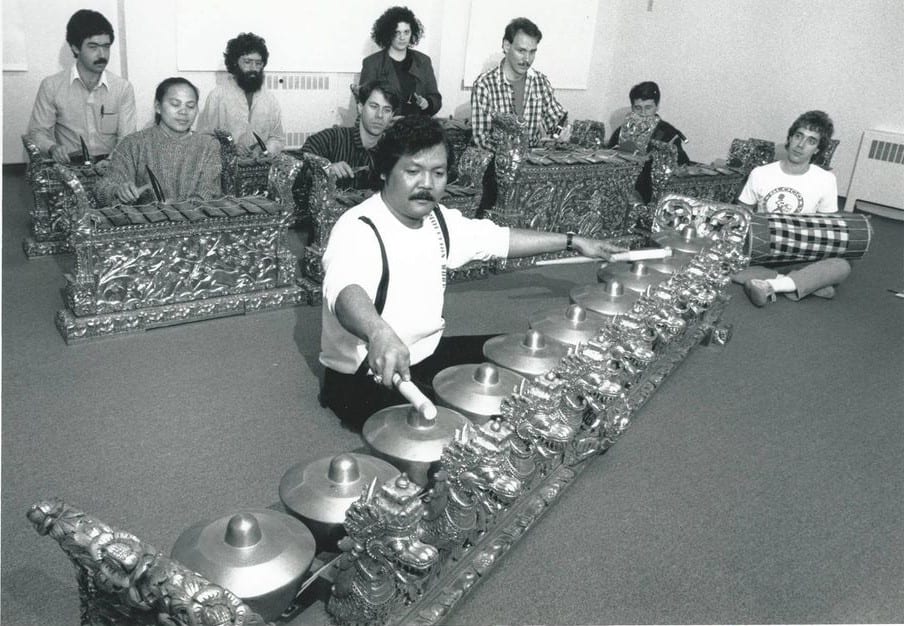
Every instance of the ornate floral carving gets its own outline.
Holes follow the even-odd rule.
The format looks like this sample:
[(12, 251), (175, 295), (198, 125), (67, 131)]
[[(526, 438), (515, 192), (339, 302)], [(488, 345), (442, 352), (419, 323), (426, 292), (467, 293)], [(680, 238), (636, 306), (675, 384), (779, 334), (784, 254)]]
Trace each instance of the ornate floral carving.
[(401, 606), (409, 604), (422, 594), (424, 582), (439, 559), (436, 547), (421, 542), (419, 528), (425, 509), (419, 497), (420, 487), (403, 475), (377, 488), (374, 484), (348, 511), (345, 524), (348, 536), (340, 540), (339, 546), (342, 552), (327, 609), (339, 623), (357, 623), (382, 624), (387, 620), (391, 612)]
[(185, 626), (253, 626), (265, 624), (264, 620), (233, 594), (158, 552), (153, 546), (142, 541), (130, 533), (118, 530), (57, 499), (36, 502), (26, 515), (40, 535), (49, 535), (56, 540), (75, 566), (80, 591), (82, 624)]
[(213, 134), (220, 143), (221, 167), (221, 183), (224, 194), (235, 196), (267, 195), (268, 191), (268, 179), (271, 166), (274, 160), (271, 154), (257, 153), (246, 155), (239, 155), (232, 134), (222, 129), (214, 129)]
[(747, 175), (755, 167), (769, 163), (775, 160), (775, 142), (759, 139), (751, 138), (744, 140), (735, 138), (730, 145), (728, 157), (728, 166), (739, 168)]
[(569, 143), (586, 148), (598, 149), (606, 147), (607, 141), (604, 123), (596, 120), (575, 120), (572, 124), (571, 135), (569, 139)]
[(32, 189), (34, 204), (30, 210), (31, 224), (31, 236), (25, 239), (23, 246), (28, 257), (71, 252), (68, 237), (77, 215), (77, 200), (66, 181), (70, 177), (78, 181), (84, 194), (93, 202), (96, 182), (103, 170), (95, 164), (80, 165), (74, 164), (64, 166), (56, 163), (45, 154), (41, 153), (30, 137), (25, 135), (22, 140), (29, 158), (26, 170), (26, 181)]
[(573, 231), (591, 237), (623, 236), (629, 232), (629, 194), (643, 164), (643, 159), (610, 155), (599, 162), (588, 162), (590, 151), (578, 149), (570, 160), (566, 151), (556, 152), (557, 162), (544, 163), (542, 159), (533, 159), (528, 151), (522, 123), (505, 116), (494, 118), (493, 134), (497, 138), (496, 163), (499, 191), (497, 204), (486, 215), (501, 225), (556, 231)]
[(507, 113), (494, 113), (492, 117), (492, 128), (490, 136), (490, 141), (495, 154), (496, 179), (499, 186), (499, 193), (500, 197), (504, 195), (506, 190), (515, 183), (515, 176), (529, 149), (529, 139), (527, 135), (527, 124), (515, 115)]
[(68, 281), (65, 293), (68, 310), (58, 313), (57, 324), (67, 341), (99, 336), (107, 332), (138, 330), (158, 324), (188, 321), (204, 316), (244, 313), (272, 306), (292, 306), (310, 299), (296, 284), (297, 260), (287, 244), (287, 230), (294, 217), (290, 192), (301, 165), (295, 159), (280, 156), (273, 160), (269, 173), (270, 199), (260, 196), (206, 200), (193, 199), (170, 203), (96, 208), (76, 176), (60, 165), (57, 174), (69, 187), (76, 202), (70, 240), (76, 256), (75, 271)]

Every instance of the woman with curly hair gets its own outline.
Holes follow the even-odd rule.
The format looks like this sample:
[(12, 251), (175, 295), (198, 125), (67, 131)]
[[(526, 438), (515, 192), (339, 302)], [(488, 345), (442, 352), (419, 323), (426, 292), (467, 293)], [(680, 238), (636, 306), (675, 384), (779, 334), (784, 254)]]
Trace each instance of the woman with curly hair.
[(375, 80), (385, 80), (396, 90), (401, 100), (401, 115), (419, 114), (432, 116), (442, 107), (442, 98), (438, 90), (435, 76), (430, 58), (426, 55), (410, 48), (416, 45), (424, 34), (423, 26), (408, 7), (394, 6), (385, 11), (374, 23), (371, 33), (372, 40), (383, 49), (363, 59), (359, 85)]

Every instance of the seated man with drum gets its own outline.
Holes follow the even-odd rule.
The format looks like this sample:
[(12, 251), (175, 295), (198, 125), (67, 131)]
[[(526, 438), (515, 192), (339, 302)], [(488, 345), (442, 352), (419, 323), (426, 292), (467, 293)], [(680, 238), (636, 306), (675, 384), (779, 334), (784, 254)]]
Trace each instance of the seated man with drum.
[(373, 152), (380, 138), (391, 123), (399, 107), (399, 96), (386, 80), (377, 79), (362, 84), (357, 92), (358, 119), (356, 125), (351, 127), (336, 126), (322, 130), (310, 136), (301, 149), (325, 158), (331, 162), (330, 169), (337, 179), (337, 186), (341, 189), (366, 189), (379, 187), (379, 182), (373, 171)]
[(325, 367), (321, 401), (353, 428), (359, 428), (374, 411), (406, 401), (393, 388), (393, 376), (412, 381), (429, 397), (434, 374), (451, 365), (483, 362), (482, 346), (487, 336), (442, 337), (445, 324), (442, 313), (447, 270), (480, 259), (523, 256), (573, 249), (584, 255), (605, 259), (619, 248), (608, 242), (569, 234), (500, 227), (489, 220), (465, 218), (460, 212), (437, 204), (446, 186), (449, 145), (439, 121), (421, 115), (401, 118), (384, 133), (375, 151), (375, 166), (382, 183), (381, 191), (344, 213), (335, 224), (323, 257), (324, 270), (321, 348), (319, 360)]
[[(835, 175), (810, 162), (829, 146), (834, 129), (831, 119), (822, 111), (809, 111), (800, 115), (790, 127), (785, 144), (786, 154), (781, 160), (755, 168), (751, 173), (739, 197), (739, 202), (757, 214), (783, 215), (793, 217), (804, 216), (804, 220), (789, 220), (781, 227), (789, 229), (786, 234), (773, 233), (774, 224), (764, 236), (774, 240), (766, 243), (771, 247), (793, 248), (803, 257), (833, 256), (831, 250), (837, 246), (829, 225), (821, 223), (818, 217), (837, 212), (837, 187)], [(834, 286), (842, 282), (850, 272), (850, 264), (844, 258), (824, 258), (784, 274), (759, 266), (752, 266), (732, 278), (743, 285), (750, 299), (758, 308), (775, 299), (778, 292), (795, 301), (810, 294), (831, 299), (835, 294)], [(813, 216), (813, 224), (806, 223), (806, 216)]]

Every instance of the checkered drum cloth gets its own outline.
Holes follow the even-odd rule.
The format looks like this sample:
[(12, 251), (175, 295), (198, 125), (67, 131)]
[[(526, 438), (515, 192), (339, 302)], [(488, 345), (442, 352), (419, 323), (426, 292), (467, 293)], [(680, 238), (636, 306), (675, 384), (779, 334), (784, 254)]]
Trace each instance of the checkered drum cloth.
[(868, 249), (871, 240), (872, 230), (868, 216), (861, 214), (788, 215), (755, 213), (751, 217), (748, 239), (748, 253), (751, 258), (750, 265), (799, 261), (812, 261), (833, 257), (853, 259), (862, 257)]

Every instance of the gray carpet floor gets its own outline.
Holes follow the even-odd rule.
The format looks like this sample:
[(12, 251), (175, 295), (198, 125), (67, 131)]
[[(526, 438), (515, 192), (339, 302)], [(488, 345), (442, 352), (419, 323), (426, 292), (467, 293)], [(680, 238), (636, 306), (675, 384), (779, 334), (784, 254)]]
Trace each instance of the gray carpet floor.
[[(904, 289), (904, 224), (875, 217), (875, 241), (834, 300), (780, 301), (756, 310), (736, 285), (725, 318), (734, 325), (734, 336), (725, 348), (697, 348), (663, 384), (618, 443), (591, 466), (449, 619), (450, 624), (769, 623), (902, 622), (904, 612), (904, 302), (886, 289)], [(3, 183), (2, 388), (2, 623), (8, 626), (78, 624), (78, 597), (72, 568), (54, 541), (37, 536), (24, 517), (30, 503), (53, 494), (168, 551), (187, 526), (245, 508), (275, 506), (279, 478), (290, 465), (361, 447), (359, 439), (316, 402), (320, 309), (309, 307), (208, 321), (67, 347), (52, 323), (71, 257), (26, 260), (21, 248), (31, 199), (20, 172), (5, 171)], [(523, 332), (530, 312), (566, 301), (571, 287), (595, 281), (591, 265), (525, 271), (449, 287), (446, 310), (450, 334)], [(294, 624), (319, 622), (323, 615), (298, 618)]]

